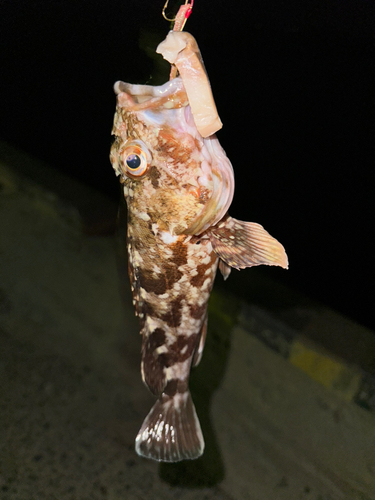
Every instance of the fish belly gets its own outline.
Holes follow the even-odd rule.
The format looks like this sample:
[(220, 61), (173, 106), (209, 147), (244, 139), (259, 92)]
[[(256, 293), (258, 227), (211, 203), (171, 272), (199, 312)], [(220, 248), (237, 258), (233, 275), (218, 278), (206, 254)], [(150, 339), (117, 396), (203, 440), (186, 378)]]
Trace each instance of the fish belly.
[(182, 234), (165, 244), (166, 238), (155, 238), (153, 247), (135, 249), (129, 259), (131, 277), (135, 294), (136, 309), (141, 321), (142, 347), (142, 375), (144, 381), (154, 395), (160, 395), (168, 382), (173, 379), (186, 380), (189, 374), (192, 358), (199, 344), (200, 335), (206, 319), (208, 301), (216, 272), (218, 259), (212, 248), (209, 239), (188, 238)]

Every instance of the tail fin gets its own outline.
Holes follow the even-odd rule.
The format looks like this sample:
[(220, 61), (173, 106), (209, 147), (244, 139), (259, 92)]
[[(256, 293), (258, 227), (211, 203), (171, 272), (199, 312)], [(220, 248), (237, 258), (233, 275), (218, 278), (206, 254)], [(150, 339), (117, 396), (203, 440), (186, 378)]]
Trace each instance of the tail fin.
[(204, 441), (200, 425), (189, 390), (183, 393), (176, 393), (172, 396), (163, 393), (154, 405), (145, 419), (136, 439), (135, 449), (138, 454), (147, 458), (165, 462), (176, 462), (188, 459), (195, 459), (202, 455), (204, 448)]

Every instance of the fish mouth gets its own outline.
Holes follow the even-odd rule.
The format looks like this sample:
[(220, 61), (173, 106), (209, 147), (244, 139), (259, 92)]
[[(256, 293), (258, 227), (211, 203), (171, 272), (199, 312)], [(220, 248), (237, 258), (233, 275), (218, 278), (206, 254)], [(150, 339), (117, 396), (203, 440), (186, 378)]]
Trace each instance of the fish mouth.
[(178, 77), (160, 86), (156, 86), (126, 83), (122, 81), (117, 81), (114, 85), (114, 91), (117, 96), (123, 93), (132, 100), (130, 104), (133, 111), (137, 111), (146, 110), (154, 108), (164, 108), (168, 109), (179, 108), (189, 105), (188, 98), (181, 78)]

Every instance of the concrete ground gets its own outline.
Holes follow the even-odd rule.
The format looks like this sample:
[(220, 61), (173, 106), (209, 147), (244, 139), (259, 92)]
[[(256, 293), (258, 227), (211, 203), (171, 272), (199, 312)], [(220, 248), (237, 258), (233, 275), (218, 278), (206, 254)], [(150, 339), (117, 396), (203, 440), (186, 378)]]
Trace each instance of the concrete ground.
[[(211, 299), (208, 339), (202, 362), (192, 375), (191, 386), (206, 442), (206, 452), (200, 460), (175, 464), (160, 464), (138, 457), (134, 450), (134, 438), (154, 399), (141, 382), (138, 325), (133, 313), (126, 273), (121, 259), (123, 250), (110, 233), (112, 208), (96, 193), (54, 173), (57, 187), (42, 185), (24, 174), (27, 160), (14, 160), (7, 156), (0, 170), (0, 500), (143, 500), (147, 499), (258, 500), (375, 500), (375, 413), (357, 405), (362, 378), (361, 370), (302, 340), (301, 334), (286, 321), (292, 311), (285, 306), (277, 317), (272, 309), (244, 302), (218, 287)], [(318, 310), (306, 304), (303, 312), (322, 322), (326, 330), (334, 320), (366, 337), (369, 333), (322, 307)], [(253, 269), (241, 273), (245, 280), (251, 280)], [(70, 192), (70, 202), (60, 192)]]

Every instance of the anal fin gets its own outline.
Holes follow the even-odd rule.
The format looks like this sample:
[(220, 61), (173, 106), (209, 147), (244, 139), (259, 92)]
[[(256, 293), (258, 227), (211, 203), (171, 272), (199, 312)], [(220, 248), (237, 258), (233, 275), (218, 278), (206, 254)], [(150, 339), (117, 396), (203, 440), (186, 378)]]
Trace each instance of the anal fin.
[(195, 459), (202, 455), (204, 448), (204, 441), (200, 425), (191, 396), (188, 390), (182, 393), (177, 392), (172, 396), (163, 393), (154, 405), (145, 419), (141, 428), (136, 438), (135, 447), (137, 454), (144, 457), (158, 461), (167, 462), (176, 462), (189, 459)]
[(226, 265), (238, 269), (259, 265), (271, 265), (280, 266), (286, 269), (288, 268), (288, 259), (284, 247), (274, 238), (258, 223), (240, 221), (231, 217), (227, 214), (218, 224), (210, 228), (208, 234), (214, 251)]
[(199, 344), (193, 356), (192, 365), (193, 367), (197, 366), (200, 362), (202, 357), (206, 338), (207, 332), (207, 323), (208, 321), (207, 312), (203, 322), (200, 333)]
[(226, 280), (229, 276), (231, 272), (231, 267), (225, 263), (222, 259), (219, 259), (219, 269), (222, 275), (224, 280)]

